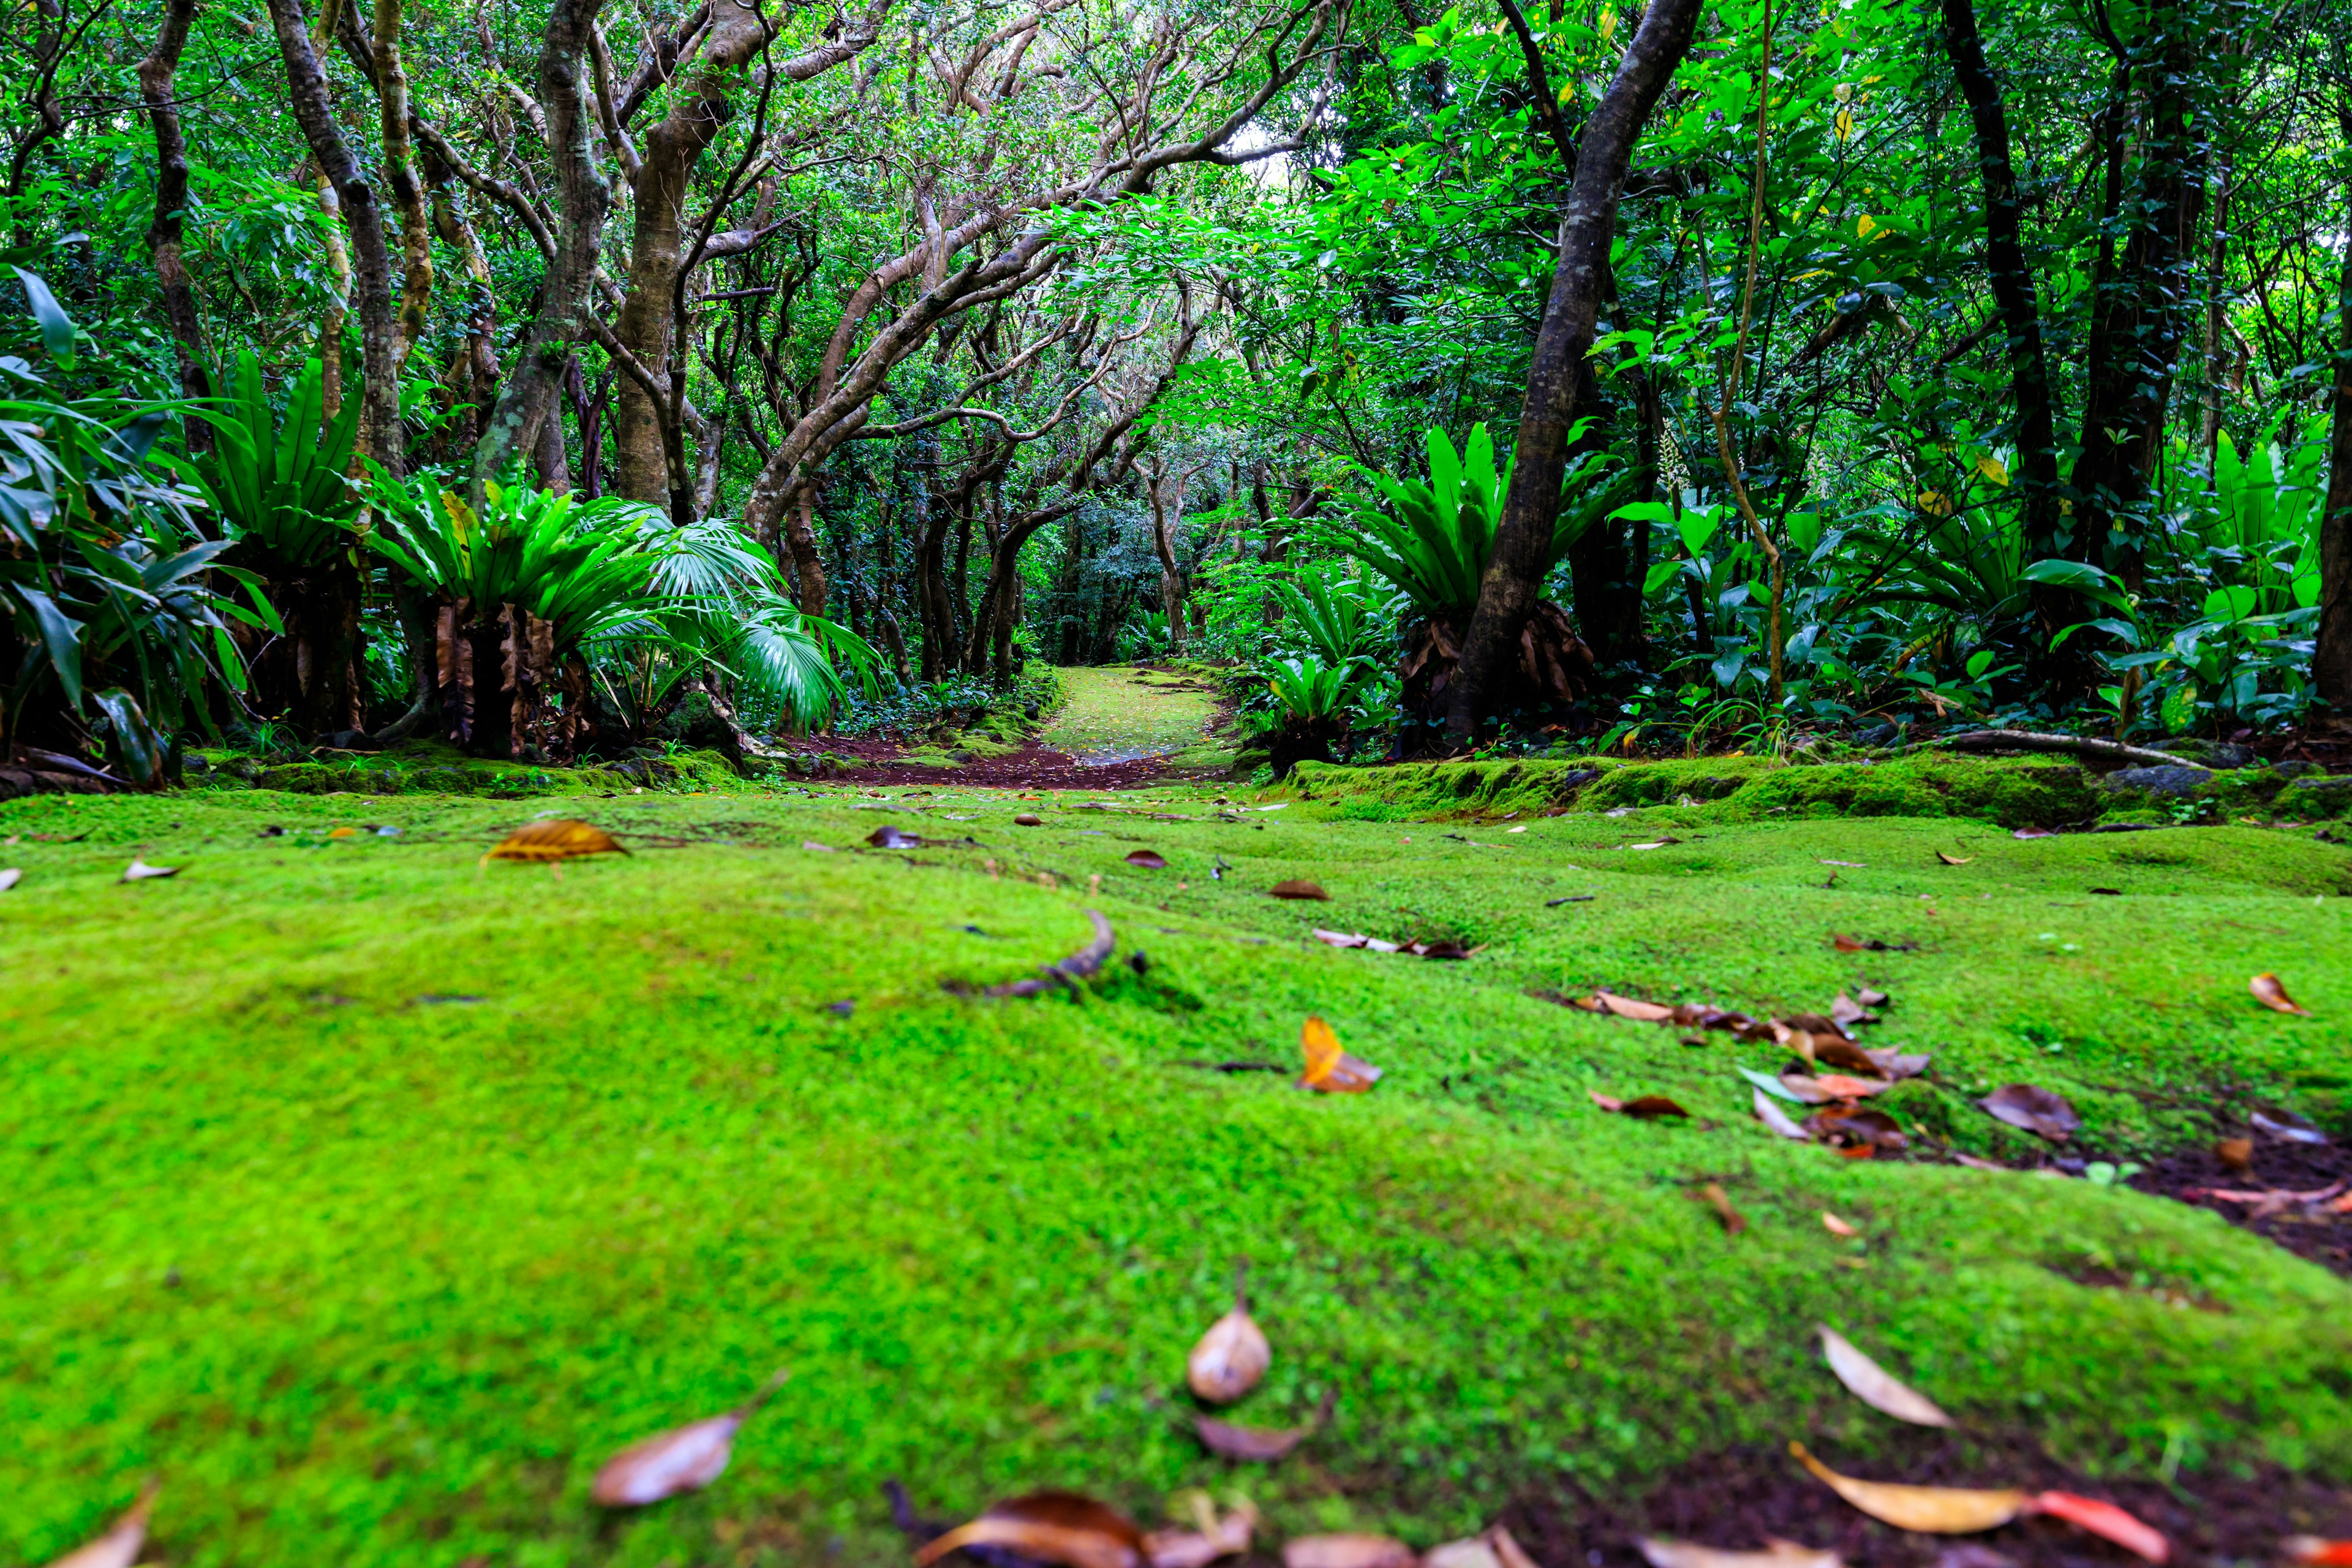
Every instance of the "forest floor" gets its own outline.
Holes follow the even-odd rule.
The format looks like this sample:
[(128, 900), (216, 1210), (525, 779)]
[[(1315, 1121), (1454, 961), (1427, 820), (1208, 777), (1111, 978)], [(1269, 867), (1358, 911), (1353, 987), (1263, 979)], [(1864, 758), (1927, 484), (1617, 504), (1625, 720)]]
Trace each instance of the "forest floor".
[(1233, 767), (1237, 752), (1227, 712), (1215, 687), (1188, 673), (1143, 666), (1063, 668), (1063, 701), (1034, 731), (1018, 735), (970, 731), (950, 740), (909, 747), (881, 739), (826, 744), (853, 765), (840, 774), (844, 781), (865, 784), (922, 783), (951, 773), (959, 784), (1031, 788), (1123, 789), (1171, 779), (1222, 775)]
[[(154, 798), (33, 797), (0, 805), (0, 1561), (42, 1563), (92, 1534), (152, 1476), (163, 1485), (151, 1550), (176, 1564), (883, 1564), (908, 1560), (882, 1492), (896, 1479), (938, 1520), (1043, 1485), (1091, 1491), (1158, 1525), (1192, 1486), (1262, 1509), (1258, 1564), (1306, 1531), (1382, 1531), (1423, 1549), (1503, 1518), (1545, 1568), (1633, 1568), (1642, 1529), (1749, 1549), (1778, 1534), (1867, 1563), (1927, 1568), (1946, 1542), (1870, 1522), (1795, 1468), (1791, 1437), (1849, 1474), (1947, 1484), (2054, 1486), (2120, 1501), (2171, 1535), (2182, 1563), (2268, 1559), (2285, 1533), (2352, 1534), (2352, 1283), (2330, 1270), (2352, 1216), (2305, 1204), (2263, 1217), (2316, 1262), (2160, 1186), (2268, 1107), (2352, 1134), (2352, 853), (2307, 828), (2228, 825), (2017, 838), (2046, 784), (1999, 763), (1938, 764), (1981, 815), (1856, 815), (1761, 803), (1792, 769), (1703, 802), (1708, 762), (1612, 774), (1609, 807), (1544, 816), (1496, 793), (1527, 770), (1322, 771), (1280, 791), (1002, 792), (937, 773), (926, 785), (510, 801), (201, 789)], [(1767, 1131), (1741, 1068), (1774, 1073), (1786, 1050), (1556, 1005), (1594, 990), (1786, 1016), (1867, 985), (1892, 994), (1866, 1041), (1935, 1056), (1928, 1072), (1881, 1097), (1911, 1147), (1864, 1160)], [(1272, 1370), (1227, 1418), (1258, 1428), (1328, 1422), (1277, 1466), (1212, 1458), (1191, 1433), (1185, 1352), (1229, 1301), (1241, 1258)], [(626, 1517), (593, 1506), (588, 1479), (621, 1445), (734, 1405), (779, 1366), (793, 1373), (708, 1489)], [(1814, 1325), (1830, 1323), (1958, 1418), (1958, 1432), (1905, 1426), (1861, 1405), (1823, 1369)], [(1109, 754), (1197, 732), (1197, 711), (1128, 686), (1061, 721), (1071, 754)], [(619, 835), (631, 852), (538, 867), (480, 858), (533, 816), (579, 815)], [(981, 997), (1082, 945), (1092, 908), (1116, 927), (1118, 958), (1077, 996)], [(2032, 1568), (2135, 1561), (2045, 1519), (1969, 1538)], [(1308, 1015), (1386, 1075), (1369, 1094), (1318, 1096), (1295, 1083)], [(2063, 1093), (2084, 1125), (2063, 1147), (2004, 1127), (1974, 1102), (2013, 1081)], [(2300, 1182), (2338, 1150), (2255, 1134), (2245, 1188)], [(1459, 963), (1331, 947), (1316, 929), (1465, 947)], [(1606, 1113), (1595, 1096), (1672, 1096), (1687, 1121)], [(2248, 979), (2275, 970), (2313, 1016), (2262, 1009)], [(175, 876), (123, 883), (134, 856)], [(1326, 901), (1268, 897), (1304, 878)]]

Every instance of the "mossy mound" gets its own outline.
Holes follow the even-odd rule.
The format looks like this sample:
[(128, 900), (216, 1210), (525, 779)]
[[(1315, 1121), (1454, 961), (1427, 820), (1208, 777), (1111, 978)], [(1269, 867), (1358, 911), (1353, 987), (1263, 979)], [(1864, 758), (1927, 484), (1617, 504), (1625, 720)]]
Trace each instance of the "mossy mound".
[(1964, 817), (2014, 827), (2084, 820), (2096, 816), (2103, 805), (2080, 768), (2070, 763), (1971, 759), (1922, 754), (1886, 762), (1784, 764), (1767, 758), (1737, 756), (1642, 763), (1583, 759), (1440, 763), (1369, 769), (1302, 763), (1287, 787), (1296, 797), (1333, 803), (1342, 816), (1381, 818), (1454, 815), (1478, 816), (1576, 810), (1599, 812), (1656, 806), (1706, 807), (1708, 820), (1748, 820), (1771, 816)]
[(204, 753), (206, 771), (189, 774), (189, 784), (199, 789), (261, 789), (310, 795), (344, 794), (385, 796), (419, 793), (496, 799), (516, 799), (529, 796), (606, 795), (637, 789), (729, 793), (757, 789), (723, 756), (713, 751), (690, 751), (572, 767), (557, 767), (468, 757), (446, 743), (411, 742), (380, 752), (328, 752), (316, 761), (272, 763), (227, 753)]

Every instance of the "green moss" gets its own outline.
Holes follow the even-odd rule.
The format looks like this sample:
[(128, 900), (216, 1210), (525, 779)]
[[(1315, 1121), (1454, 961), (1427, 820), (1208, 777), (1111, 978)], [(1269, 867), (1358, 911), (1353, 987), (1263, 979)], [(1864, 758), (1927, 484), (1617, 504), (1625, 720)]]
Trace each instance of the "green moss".
[(2336, 821), (2352, 814), (2352, 777), (2325, 777), (2306, 774), (2287, 784), (2273, 799), (2269, 808), (2280, 819), (2307, 821)]
[[(1937, 1056), (1931, 1078), (1887, 1097), (1904, 1123), (1988, 1151), (2012, 1138), (1971, 1103), (1997, 1083), (2035, 1081), (2076, 1100), (2087, 1152), (2122, 1156), (2210, 1135), (2208, 1084), (2336, 1118), (2352, 1075), (2352, 855), (2311, 835), (2231, 826), (2024, 840), (1971, 816), (1727, 816), (1745, 792), (1799, 770), (1764, 771), (1713, 805), (1650, 807), (1673, 834), (1585, 812), (1468, 830), (1348, 818), (1372, 797), (1261, 796), (1286, 810), (1220, 816), (1202, 789), (1142, 797), (1171, 818), (1069, 809), (941, 782), (921, 795), (631, 794), (575, 805), (635, 851), (550, 868), (478, 861), (539, 805), (417, 794), (369, 803), (263, 790), (0, 804), (23, 882), (0, 898), (0, 1191), (1, 1555), (41, 1563), (86, 1536), (150, 1474), (166, 1481), (157, 1549), (188, 1568), (289, 1563), (881, 1563), (902, 1556), (877, 1491), (894, 1475), (940, 1516), (1040, 1484), (1093, 1489), (1157, 1521), (1175, 1488), (1235, 1482), (1169, 1423), (1187, 1346), (1223, 1308), (1240, 1256), (1276, 1359), (1238, 1419), (1281, 1426), (1341, 1396), (1309, 1458), (1246, 1477), (1272, 1536), (1353, 1525), (1429, 1544), (1483, 1522), (1529, 1479), (1562, 1473), (1606, 1495), (1717, 1446), (1804, 1437), (1869, 1465), (1894, 1439), (1822, 1373), (1803, 1331), (1831, 1321), (1997, 1444), (2021, 1433), (2094, 1469), (2153, 1474), (2193, 1418), (2196, 1452), (2342, 1473), (2352, 1462), (2352, 1287), (2200, 1211), (2090, 1183), (1837, 1156), (1763, 1132), (1733, 1067), (1776, 1068), (1777, 1050), (1571, 1012), (1524, 994), (1590, 986), (1786, 1013), (1866, 982), (1894, 992), (1882, 1041)], [(618, 1521), (586, 1501), (594, 1465), (621, 1443), (731, 1405), (779, 1363), (795, 1374), (709, 1491)], [(958, 1000), (1077, 947), (1094, 906), (1150, 959), (1071, 1002)], [(1288, 1058), (1310, 1011), (1389, 1075), (1370, 1096), (1315, 1098), (1275, 1075), (1200, 1073), (1198, 1059)], [(1451, 965), (1322, 946), (1310, 927), (1469, 938), (1484, 950)], [(1672, 1094), (1695, 1122), (1652, 1126), (1597, 1112), (1587, 1091)], [(2074, 1281), (2095, 1267), (2190, 1290), (2211, 1312)], [(1687, 1189), (1720, 1180), (1751, 1226), (1727, 1240)], [(2267, 1013), (2244, 985), (2276, 969), (2315, 1017)], [(942, 842), (911, 853), (859, 848), (879, 820)], [(1333, 895), (1303, 910), (1264, 894), (1305, 875)], [(1832, 930), (1916, 948), (1840, 955)], [(120, 885), (133, 852), (179, 877)], [(1864, 1226), (1860, 1244), (1826, 1234), (1824, 1207)], [(1540, 768), (1497, 790), (1549, 792)]]

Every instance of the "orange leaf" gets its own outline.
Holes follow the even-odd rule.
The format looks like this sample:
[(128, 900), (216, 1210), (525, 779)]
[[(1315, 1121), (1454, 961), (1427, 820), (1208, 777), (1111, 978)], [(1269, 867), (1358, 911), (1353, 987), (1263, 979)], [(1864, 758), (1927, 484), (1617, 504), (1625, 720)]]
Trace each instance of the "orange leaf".
[(2122, 1546), (2155, 1564), (2167, 1563), (2170, 1550), (2165, 1535), (2115, 1504), (2064, 1492), (2045, 1491), (2031, 1500), (2030, 1510), (2059, 1518)]
[(551, 862), (571, 858), (606, 853), (628, 853), (607, 832), (586, 823), (564, 818), (532, 823), (518, 829), (482, 858), (532, 862)]
[(2309, 1535), (2296, 1535), (2286, 1538), (2282, 1543), (2282, 1551), (2288, 1559), (2307, 1568), (2352, 1568), (2352, 1541), (2334, 1541)]
[(1727, 1236), (1736, 1237), (1747, 1228), (1748, 1221), (1734, 1206), (1719, 1183), (1710, 1181), (1704, 1184), (1692, 1194), (1714, 1207)]
[(1975, 1533), (2010, 1522), (2029, 1507), (2028, 1494), (2013, 1489), (1987, 1490), (1916, 1486), (1861, 1480), (1832, 1471), (1792, 1439), (1789, 1449), (1811, 1472), (1862, 1512), (1897, 1528), (1925, 1533)]
[(975, 1519), (934, 1539), (914, 1553), (916, 1568), (924, 1568), (963, 1545), (1002, 1546), (1033, 1560), (1066, 1568), (1139, 1568), (1144, 1562), (1144, 1538), (1130, 1521), (1106, 1505), (1080, 1494), (1045, 1490), (994, 1505)]
[(2312, 1016), (2309, 1011), (2293, 1001), (2275, 973), (2264, 973), (2254, 977), (2250, 983), (2250, 992), (2263, 1005), (2280, 1013), (2301, 1016)]
[(1301, 1044), (1307, 1068), (1300, 1082), (1319, 1092), (1361, 1093), (1369, 1090), (1382, 1075), (1381, 1069), (1341, 1051), (1333, 1030), (1318, 1016), (1310, 1015), (1302, 1026)]
[(1597, 991), (1594, 997), (1606, 1010), (1617, 1016), (1638, 1021), (1657, 1022), (1672, 1021), (1675, 1016), (1676, 1008), (1622, 996), (1604, 991)]

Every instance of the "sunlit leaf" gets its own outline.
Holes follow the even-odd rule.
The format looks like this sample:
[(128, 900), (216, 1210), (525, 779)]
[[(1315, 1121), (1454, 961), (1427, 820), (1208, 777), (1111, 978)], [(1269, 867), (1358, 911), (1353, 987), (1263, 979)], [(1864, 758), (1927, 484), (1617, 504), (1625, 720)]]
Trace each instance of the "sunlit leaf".
[(2250, 983), (2250, 990), (2252, 995), (2266, 1007), (2280, 1013), (2301, 1016), (2312, 1016), (2309, 1011), (2294, 1002), (2287, 993), (2283, 984), (2274, 973), (2264, 973), (2254, 977)]
[(1830, 1469), (1792, 1439), (1789, 1449), (1807, 1468), (1860, 1511), (1897, 1528), (1925, 1533), (1975, 1533), (2008, 1523), (2027, 1509), (2028, 1494), (2017, 1489), (1981, 1490), (1875, 1482), (1847, 1477)]
[(605, 831), (586, 823), (567, 819), (553, 819), (531, 823), (517, 830), (485, 855), (484, 858), (529, 862), (551, 862), (572, 858), (627, 851)]
[(1306, 1066), (1301, 1083), (1319, 1092), (1360, 1093), (1367, 1091), (1382, 1077), (1382, 1070), (1343, 1051), (1329, 1026), (1318, 1016), (1309, 1016), (1302, 1025), (1301, 1046)]

